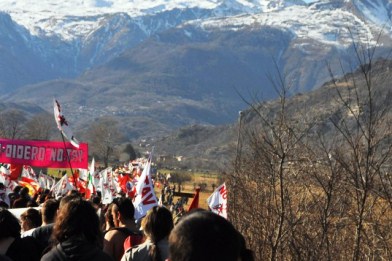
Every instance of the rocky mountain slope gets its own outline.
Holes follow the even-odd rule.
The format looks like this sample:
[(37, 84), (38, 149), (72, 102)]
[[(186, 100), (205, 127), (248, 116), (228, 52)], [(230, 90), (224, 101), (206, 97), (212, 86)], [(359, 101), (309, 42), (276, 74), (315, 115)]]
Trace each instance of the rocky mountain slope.
[(217, 125), (235, 121), (239, 110), (246, 108), (241, 96), (247, 100), (257, 97), (267, 100), (276, 97), (271, 79), (279, 76), (278, 71), (286, 76), (292, 86), (292, 94), (309, 91), (320, 86), (329, 79), (328, 64), (333, 67), (342, 65), (347, 68), (356, 68), (357, 64), (353, 58), (353, 43), (368, 47), (377, 46), (377, 57), (388, 56), (391, 45), (391, 4), (386, 0), (369, 1), (365, 0), (340, 1), (322, 0), (307, 4), (303, 1), (230, 0), (222, 1), (92, 1), (92, 5), (80, 5), (80, 1), (42, 1), (35, 6), (27, 5), (25, 1), (4, 0), (0, 4), (1, 15), (0, 54), (0, 84), (2, 100), (39, 105), (47, 111), (51, 111), (53, 97), (58, 98), (77, 132), (82, 132), (88, 124), (100, 117), (109, 115), (117, 119), (129, 139), (161, 136), (180, 127), (193, 124)]

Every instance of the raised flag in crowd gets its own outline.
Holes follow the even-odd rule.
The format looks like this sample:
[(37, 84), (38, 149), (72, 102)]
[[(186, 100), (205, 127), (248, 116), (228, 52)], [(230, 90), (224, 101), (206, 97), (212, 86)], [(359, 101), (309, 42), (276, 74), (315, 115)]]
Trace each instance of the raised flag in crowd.
[(102, 199), (101, 200), (103, 204), (110, 204), (115, 196), (115, 189), (113, 185), (113, 181), (112, 170), (111, 168), (107, 168), (102, 171), (101, 170), (100, 181), (101, 197)]
[(62, 115), (61, 107), (59, 103), (55, 98), (54, 100), (54, 117), (58, 128), (62, 133), (70, 142), (74, 147), (79, 148), (79, 141), (75, 138), (67, 120), (65, 118), (63, 114)]
[(67, 194), (68, 192), (73, 190), (74, 188), (74, 186), (70, 183), (67, 175), (65, 175), (53, 186), (52, 190), (55, 197), (57, 199)]
[(86, 199), (90, 199), (94, 193), (94, 183), (93, 178), (95, 170), (95, 159), (93, 158), (88, 172), (87, 179), (86, 184), (87, 182), (85, 193), (85, 197)]
[(39, 187), (43, 189), (47, 189), (51, 190), (52, 188), (55, 184), (55, 179), (52, 177), (48, 175), (44, 174), (42, 172), (39, 174), (38, 181)]
[(22, 171), (20, 179), (18, 182), (21, 186), (28, 187), (31, 195), (39, 191), (40, 186), (38, 181), (37, 176), (31, 166), (24, 165)]
[(193, 209), (195, 209), (199, 207), (199, 198), (200, 188), (198, 188), (197, 187), (196, 192), (193, 198), (191, 203), (188, 208), (188, 212)]
[(151, 176), (151, 154), (150, 158), (145, 166), (141, 175), (136, 185), (136, 195), (135, 199), (133, 203), (135, 208), (135, 219), (137, 220), (146, 215), (147, 211), (153, 207), (158, 205), (158, 201), (154, 191), (153, 184)]
[(227, 192), (225, 183), (224, 183), (217, 188), (215, 190), (207, 200), (208, 205), (211, 211), (227, 219)]

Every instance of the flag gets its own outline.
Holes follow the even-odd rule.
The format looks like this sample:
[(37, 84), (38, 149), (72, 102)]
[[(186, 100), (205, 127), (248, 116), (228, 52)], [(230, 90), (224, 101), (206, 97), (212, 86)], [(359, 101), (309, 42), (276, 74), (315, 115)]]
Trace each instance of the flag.
[(87, 169), (78, 169), (79, 174), (79, 178), (86, 181), (88, 180), (89, 170)]
[(90, 199), (94, 192), (94, 184), (93, 177), (95, 170), (95, 159), (93, 158), (90, 166), (88, 175), (87, 179), (87, 183), (85, 193), (85, 197), (86, 199)]
[(62, 133), (70, 142), (74, 147), (79, 148), (79, 142), (74, 136), (72, 131), (69, 126), (67, 121), (61, 111), (61, 107), (59, 103), (55, 98), (54, 100), (54, 117), (58, 128)]
[(6, 164), (0, 163), (0, 173), (4, 175), (7, 175), (8, 177), (7, 179), (13, 180), (17, 180), (21, 174), (23, 167), (23, 165), (15, 164)]
[(195, 209), (199, 207), (199, 196), (200, 188), (198, 188), (197, 187), (196, 192), (194, 196), (190, 205), (189, 204), (188, 212), (193, 209)]
[(7, 186), (7, 184), (11, 181), (10, 172), (6, 165), (1, 165), (0, 168), (0, 183), (2, 183)]
[(98, 172), (97, 170), (96, 174), (95, 172), (93, 176), (94, 187), (95, 187), (97, 191), (101, 191), (101, 185), (102, 175), (103, 177), (102, 173), (103, 171)]
[(23, 167), (23, 165), (17, 164), (9, 164), (10, 178), (12, 180), (17, 180), (21, 174)]
[(34, 171), (30, 166), (23, 165), (21, 176), (20, 180), (18, 182), (21, 186), (28, 187), (31, 195), (39, 191), (40, 186), (38, 181), (37, 176)]
[(112, 202), (115, 195), (115, 189), (113, 185), (113, 180), (112, 169), (108, 168), (100, 172), (101, 176), (100, 178), (100, 182), (99, 186), (101, 190), (102, 203), (105, 204), (109, 204)]
[(88, 176), (87, 185), (85, 191), (85, 197), (86, 199), (90, 199), (94, 192), (93, 179), (93, 177), (90, 172)]
[(215, 190), (207, 200), (207, 203), (211, 211), (227, 219), (227, 192), (225, 183), (224, 183), (217, 188)]
[(151, 178), (150, 167), (151, 169), (151, 159), (149, 159), (140, 177), (136, 186), (136, 196), (134, 201), (135, 213), (135, 219), (137, 220), (146, 215), (147, 211), (153, 207), (159, 205), (154, 191), (153, 184)]
[(68, 177), (69, 176), (65, 175), (53, 186), (52, 190), (56, 199), (57, 199), (67, 194), (67, 192), (73, 190), (74, 188), (72, 184), (70, 183), (69, 182)]
[(50, 191), (55, 183), (55, 182), (54, 178), (49, 176), (42, 173), (39, 174), (38, 182), (40, 187), (44, 189), (49, 189)]
[(38, 183), (40, 188), (45, 189), (47, 188), (47, 180), (44, 174), (40, 174), (38, 179)]
[(113, 195), (109, 187), (109, 184), (104, 182), (103, 178), (102, 178), (100, 183), (101, 191), (102, 204), (108, 204), (112, 203), (113, 199)]

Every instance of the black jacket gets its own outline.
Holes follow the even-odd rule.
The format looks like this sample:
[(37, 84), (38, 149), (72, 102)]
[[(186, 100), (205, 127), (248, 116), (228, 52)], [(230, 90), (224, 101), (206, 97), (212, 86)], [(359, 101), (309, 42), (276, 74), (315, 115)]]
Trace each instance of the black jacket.
[(28, 237), (20, 238), (16, 238), (14, 241), (9, 247), (5, 255), (14, 261), (35, 261), (40, 260), (42, 249), (37, 241), (33, 238), (29, 236)]
[(69, 260), (77, 260), (84, 261), (82, 260), (107, 261), (112, 261), (112, 259), (109, 255), (105, 253), (97, 246), (85, 240), (81, 239), (72, 239), (72, 238), (58, 244), (54, 247), (47, 253), (41, 258), (41, 261), (47, 261), (52, 260), (56, 261)]

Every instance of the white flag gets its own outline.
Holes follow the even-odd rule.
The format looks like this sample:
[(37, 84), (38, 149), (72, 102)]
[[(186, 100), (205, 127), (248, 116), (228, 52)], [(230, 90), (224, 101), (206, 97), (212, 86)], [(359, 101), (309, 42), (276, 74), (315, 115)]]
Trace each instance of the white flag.
[(68, 177), (69, 176), (65, 175), (52, 187), (52, 190), (56, 199), (57, 199), (67, 194), (67, 192), (72, 190), (74, 189), (73, 185), (69, 182)]
[(74, 147), (79, 148), (79, 141), (73, 136), (73, 132), (72, 131), (68, 125), (68, 123), (61, 111), (61, 107), (59, 103), (55, 98), (54, 101), (54, 117), (58, 128), (62, 133), (70, 142)]
[(108, 168), (100, 172), (100, 182), (99, 187), (101, 191), (101, 196), (103, 205), (104, 204), (110, 204), (115, 196), (115, 194), (113, 184), (113, 180), (112, 169)]
[(135, 201), (133, 202), (135, 209), (135, 219), (137, 220), (146, 215), (147, 211), (153, 207), (158, 205), (157, 199), (154, 190), (150, 172), (151, 165), (151, 161), (149, 160), (146, 165), (140, 177), (136, 186), (136, 194)]
[(207, 203), (211, 211), (227, 219), (227, 192), (226, 187), (224, 182), (223, 184), (218, 187), (211, 195), (207, 200)]

